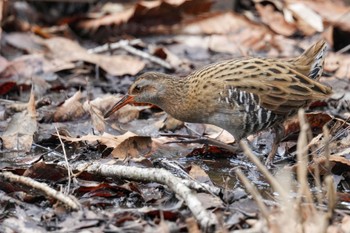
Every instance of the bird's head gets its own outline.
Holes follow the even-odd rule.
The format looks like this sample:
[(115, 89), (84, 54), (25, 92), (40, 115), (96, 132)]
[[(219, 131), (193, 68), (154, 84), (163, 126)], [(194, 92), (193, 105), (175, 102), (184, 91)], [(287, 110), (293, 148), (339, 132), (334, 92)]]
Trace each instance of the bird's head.
[(133, 101), (139, 103), (149, 103), (158, 105), (162, 98), (166, 93), (169, 76), (161, 73), (153, 72), (147, 72), (138, 77), (128, 90), (128, 95), (133, 97)]
[(129, 89), (128, 93), (118, 102), (105, 114), (105, 118), (109, 117), (113, 113), (121, 108), (127, 104), (132, 103), (148, 103), (156, 105), (161, 105), (163, 99), (166, 95), (167, 91), (171, 86), (171, 81), (172, 77), (168, 75), (160, 73), (154, 72), (147, 72), (138, 77)]

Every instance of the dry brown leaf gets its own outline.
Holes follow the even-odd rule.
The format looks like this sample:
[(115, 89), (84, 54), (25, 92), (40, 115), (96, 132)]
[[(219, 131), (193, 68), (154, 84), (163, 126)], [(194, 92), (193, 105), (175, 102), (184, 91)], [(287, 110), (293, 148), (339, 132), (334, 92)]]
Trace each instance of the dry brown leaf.
[(87, 30), (95, 31), (96, 30), (100, 27), (114, 25), (119, 25), (123, 23), (125, 23), (131, 18), (134, 13), (134, 8), (129, 8), (131, 9), (126, 9), (120, 12), (115, 13), (113, 14), (109, 14), (97, 19), (90, 19), (83, 21), (81, 21), (78, 25), (78, 27)]
[(115, 76), (129, 74), (134, 75), (144, 68), (145, 62), (137, 58), (131, 56), (125, 55), (114, 55), (110, 56), (108, 55), (92, 54), (88, 53), (86, 49), (82, 47), (77, 43), (65, 38), (56, 37), (51, 39), (46, 40), (44, 43), (49, 49), (51, 58), (53, 63), (63, 61), (68, 63), (78, 61), (82, 61), (90, 63), (97, 65), (103, 69), (108, 73)]
[(187, 64), (191, 63), (187, 60), (181, 59), (176, 55), (164, 47), (156, 47), (152, 53), (158, 57), (159, 57), (168, 62), (172, 67), (177, 68), (177, 69), (181, 67), (185, 64)]
[(53, 120), (56, 122), (68, 121), (82, 117), (85, 112), (83, 106), (80, 101), (82, 97), (81, 91), (77, 91), (74, 95), (65, 101), (62, 105), (58, 107), (53, 115)]
[(311, 35), (315, 33), (313, 32), (321, 32), (324, 30), (322, 18), (321, 16), (306, 5), (302, 3), (295, 3), (288, 5), (288, 9), (292, 11), (297, 20), (296, 21), (299, 29), (304, 32), (305, 35)]
[(90, 19), (82, 21), (77, 26), (85, 31), (95, 32), (99, 29), (113, 26), (117, 32), (123, 32), (141, 34), (152, 32), (156, 32), (160, 33), (169, 32), (172, 26), (182, 21), (185, 15), (194, 15), (209, 11), (212, 4), (211, 1), (195, 0), (157, 0), (153, 1), (139, 1), (131, 8), (116, 13), (103, 16), (99, 18)]
[(16, 113), (12, 118), (6, 130), (1, 137), (3, 144), (3, 148), (10, 150), (15, 150), (27, 152), (30, 151), (33, 141), (33, 136), (37, 129), (37, 125), (35, 103), (35, 98), (32, 90), (28, 104), (27, 110), (20, 113)]
[[(12, 103), (11, 103), (6, 107), (9, 109), (14, 112), (21, 112), (25, 110), (28, 106), (28, 103), (16, 102)], [(51, 104), (51, 99), (47, 97), (45, 97), (40, 99), (36, 101), (35, 100), (35, 105), (36, 109), (40, 108), (41, 107), (46, 106)]]
[(326, 59), (325, 66), (325, 70), (330, 72), (334, 72), (335, 70), (335, 76), (339, 78), (345, 78), (345, 79), (350, 76), (350, 55), (346, 54), (343, 54), (329, 53)]
[(213, 184), (210, 178), (206, 172), (199, 166), (197, 165), (191, 165), (191, 170), (190, 168), (189, 174), (192, 178), (202, 183), (206, 183), (211, 185)]
[(343, 232), (349, 232), (350, 226), (350, 217), (349, 215), (345, 215), (342, 220), (341, 228)]
[(141, 156), (145, 156), (151, 151), (152, 147), (152, 141), (151, 137), (138, 136), (134, 135), (136, 136), (128, 136), (124, 138), (123, 142), (120, 143), (111, 153), (111, 155), (115, 158), (117, 158), (123, 160), (127, 158), (136, 158)]
[(1, 56), (0, 57), (0, 73), (2, 73), (6, 68), (9, 64), (8, 60), (5, 58)]
[(220, 208), (220, 207), (223, 208), (223, 201), (217, 196), (207, 193), (197, 193), (196, 196), (202, 204), (205, 209)]
[(213, 13), (198, 17), (194, 20), (189, 21), (184, 23), (179, 30), (183, 33), (192, 34), (225, 34), (232, 33), (241, 29), (244, 28), (250, 27), (250, 30), (262, 30), (261, 26), (254, 24), (245, 18), (244, 16), (229, 12), (223, 13)]
[(89, 142), (98, 142), (110, 148), (115, 148), (111, 153), (112, 156), (123, 160), (128, 157), (137, 157), (145, 155), (151, 151), (152, 145), (152, 138), (148, 137), (139, 136), (131, 132), (126, 132), (125, 134), (117, 136), (112, 135), (107, 133), (103, 133), (102, 135), (88, 135), (82, 136), (78, 138), (74, 138), (65, 136), (61, 136), (62, 139), (72, 142), (88, 141)]
[(83, 105), (83, 107), (85, 111), (90, 113), (90, 115), (93, 127), (99, 132), (101, 133), (105, 131), (105, 128), (104, 115), (99, 108), (98, 108), (90, 101), (86, 101)]
[[(308, 171), (311, 173), (315, 173), (316, 167), (318, 170), (320, 175), (324, 175), (336, 167), (337, 167), (337, 171), (334, 173), (339, 174), (345, 171), (349, 171), (350, 167), (350, 161), (342, 155), (339, 154), (343, 154), (341, 153), (338, 154), (340, 155), (337, 154), (330, 155), (329, 160), (329, 167), (327, 168), (326, 166), (327, 162), (327, 158), (324, 156), (320, 156), (316, 158), (314, 158), (312, 162), (308, 165)], [(294, 165), (290, 167), (291, 171), (296, 172), (297, 170), (297, 164)], [(344, 152), (349, 155), (349, 149), (346, 149)]]
[(188, 217), (190, 218), (186, 218), (186, 225), (188, 232), (193, 233), (200, 233), (202, 232), (199, 228), (198, 224), (195, 218), (193, 217)]
[(10, 33), (5, 35), (4, 38), (7, 43), (14, 47), (25, 51), (29, 53), (33, 53), (42, 52), (44, 49), (42, 45), (41, 46), (43, 39), (31, 33), (13, 32), (15, 33)]
[(48, 60), (43, 54), (33, 54), (31, 55), (24, 55), (17, 58), (10, 62), (8, 62), (6, 68), (1, 72), (1, 76), (7, 78), (6, 80), (7, 82), (11, 81), (18, 85), (24, 84), (29, 86), (33, 83), (35, 84), (35, 88), (37, 89), (39, 93), (44, 93), (50, 86), (45, 79), (47, 78), (51, 79), (55, 76), (54, 72), (59, 71), (65, 69), (70, 69), (74, 67), (74, 64), (65, 62), (59, 62), (53, 63)]
[(184, 126), (184, 122), (178, 120), (169, 115), (167, 115), (166, 119), (162, 122), (163, 124), (159, 127), (167, 130), (173, 131), (180, 128)]
[(341, 28), (342, 30), (346, 31), (350, 31), (350, 17), (349, 10), (350, 12), (350, 7), (343, 4), (336, 4), (332, 1), (299, 1), (301, 2), (319, 14), (323, 19), (325, 21), (328, 23)]
[(226, 143), (233, 143), (235, 140), (233, 136), (228, 132), (219, 127), (212, 125), (206, 125), (206, 128), (205, 132), (208, 136), (209, 137), (220, 141)]
[[(150, 106), (139, 106), (127, 105), (112, 114), (108, 119), (110, 121), (116, 121), (120, 123), (126, 123), (138, 118), (139, 116), (140, 111), (144, 110), (145, 109), (150, 108)], [(106, 112), (115, 104), (121, 99), (121, 96), (110, 95), (106, 95), (98, 98), (90, 102), (95, 106), (98, 107), (101, 111), (105, 113)]]
[(273, 6), (268, 4), (269, 5), (256, 4), (255, 6), (257, 10), (260, 15), (263, 22), (275, 32), (281, 35), (288, 36), (290, 36), (294, 34), (297, 30), (296, 26), (293, 24), (286, 22), (282, 12), (276, 11)]
[(244, 50), (241, 45), (236, 41), (236, 37), (231, 35), (211, 35), (208, 42), (208, 48), (213, 51), (221, 53), (230, 53), (235, 55), (239, 54), (241, 56), (247, 56), (247, 52), (245, 48)]
[[(330, 155), (329, 160), (329, 169), (331, 170), (336, 166), (338, 165), (341, 166), (341, 171), (337, 171), (336, 174), (339, 174), (345, 171), (349, 171), (350, 169), (350, 161), (344, 157), (342, 156), (334, 155)], [(326, 167), (327, 159), (325, 156), (321, 156), (317, 158), (313, 160), (313, 161), (308, 167), (309, 172), (314, 173), (316, 168), (317, 166), (321, 175), (327, 174), (328, 171)]]
[[(316, 128), (320, 129), (331, 120), (332, 120), (332, 116), (326, 113), (317, 112), (315, 113), (308, 113), (305, 115), (306, 117), (307, 122), (310, 124), (311, 129), (315, 129)], [(284, 123), (285, 132), (285, 136), (286, 135), (297, 132), (300, 130), (300, 123), (298, 118), (292, 118), (290, 119)]]

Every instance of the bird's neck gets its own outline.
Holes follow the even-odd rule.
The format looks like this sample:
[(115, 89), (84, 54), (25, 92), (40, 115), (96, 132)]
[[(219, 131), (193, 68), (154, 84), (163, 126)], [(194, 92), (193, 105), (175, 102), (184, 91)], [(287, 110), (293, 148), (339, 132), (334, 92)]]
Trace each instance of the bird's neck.
[(184, 77), (186, 78), (181, 78), (167, 77), (167, 87), (166, 96), (158, 106), (166, 112), (175, 118), (182, 121), (199, 123), (206, 121), (206, 115), (210, 113), (208, 106), (203, 99), (198, 99), (200, 96), (198, 92), (199, 87), (197, 82), (198, 80), (191, 76)]

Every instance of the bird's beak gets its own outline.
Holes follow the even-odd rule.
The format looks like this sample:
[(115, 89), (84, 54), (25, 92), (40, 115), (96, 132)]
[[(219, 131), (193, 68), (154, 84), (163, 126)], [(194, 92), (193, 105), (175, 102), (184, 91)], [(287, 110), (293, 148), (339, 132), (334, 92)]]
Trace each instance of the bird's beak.
[(107, 118), (112, 114), (124, 106), (130, 103), (134, 103), (134, 96), (129, 96), (131, 95), (126, 94), (123, 98), (116, 103), (104, 116), (104, 118)]

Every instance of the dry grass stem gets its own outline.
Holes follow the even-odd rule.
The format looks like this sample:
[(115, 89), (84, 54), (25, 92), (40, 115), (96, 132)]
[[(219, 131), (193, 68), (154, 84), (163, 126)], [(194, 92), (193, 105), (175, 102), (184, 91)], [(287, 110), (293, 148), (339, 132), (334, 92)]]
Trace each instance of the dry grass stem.
[(300, 123), (300, 132), (299, 137), (297, 143), (297, 160), (298, 158), (297, 165), (297, 176), (300, 187), (298, 191), (298, 196), (297, 203), (300, 205), (302, 201), (301, 199), (304, 198), (306, 199), (308, 203), (313, 203), (312, 195), (310, 191), (310, 188), (308, 183), (307, 174), (307, 163), (308, 165), (307, 156), (308, 148), (307, 136), (307, 132), (309, 128), (309, 124), (306, 122), (304, 110), (300, 109), (298, 113), (298, 115)]
[(261, 212), (261, 213), (267, 222), (269, 222), (269, 212), (266, 206), (263, 201), (263, 199), (256, 187), (252, 184), (239, 168), (238, 167), (235, 171), (237, 175), (244, 185), (249, 193), (253, 196), (253, 198), (256, 202)]
[(253, 154), (251, 150), (247, 144), (243, 139), (240, 143), (241, 146), (245, 155), (253, 162), (271, 185), (274, 190), (279, 193), (279, 194), (283, 200), (287, 200), (288, 196), (288, 194), (268, 170), (264, 164)]

